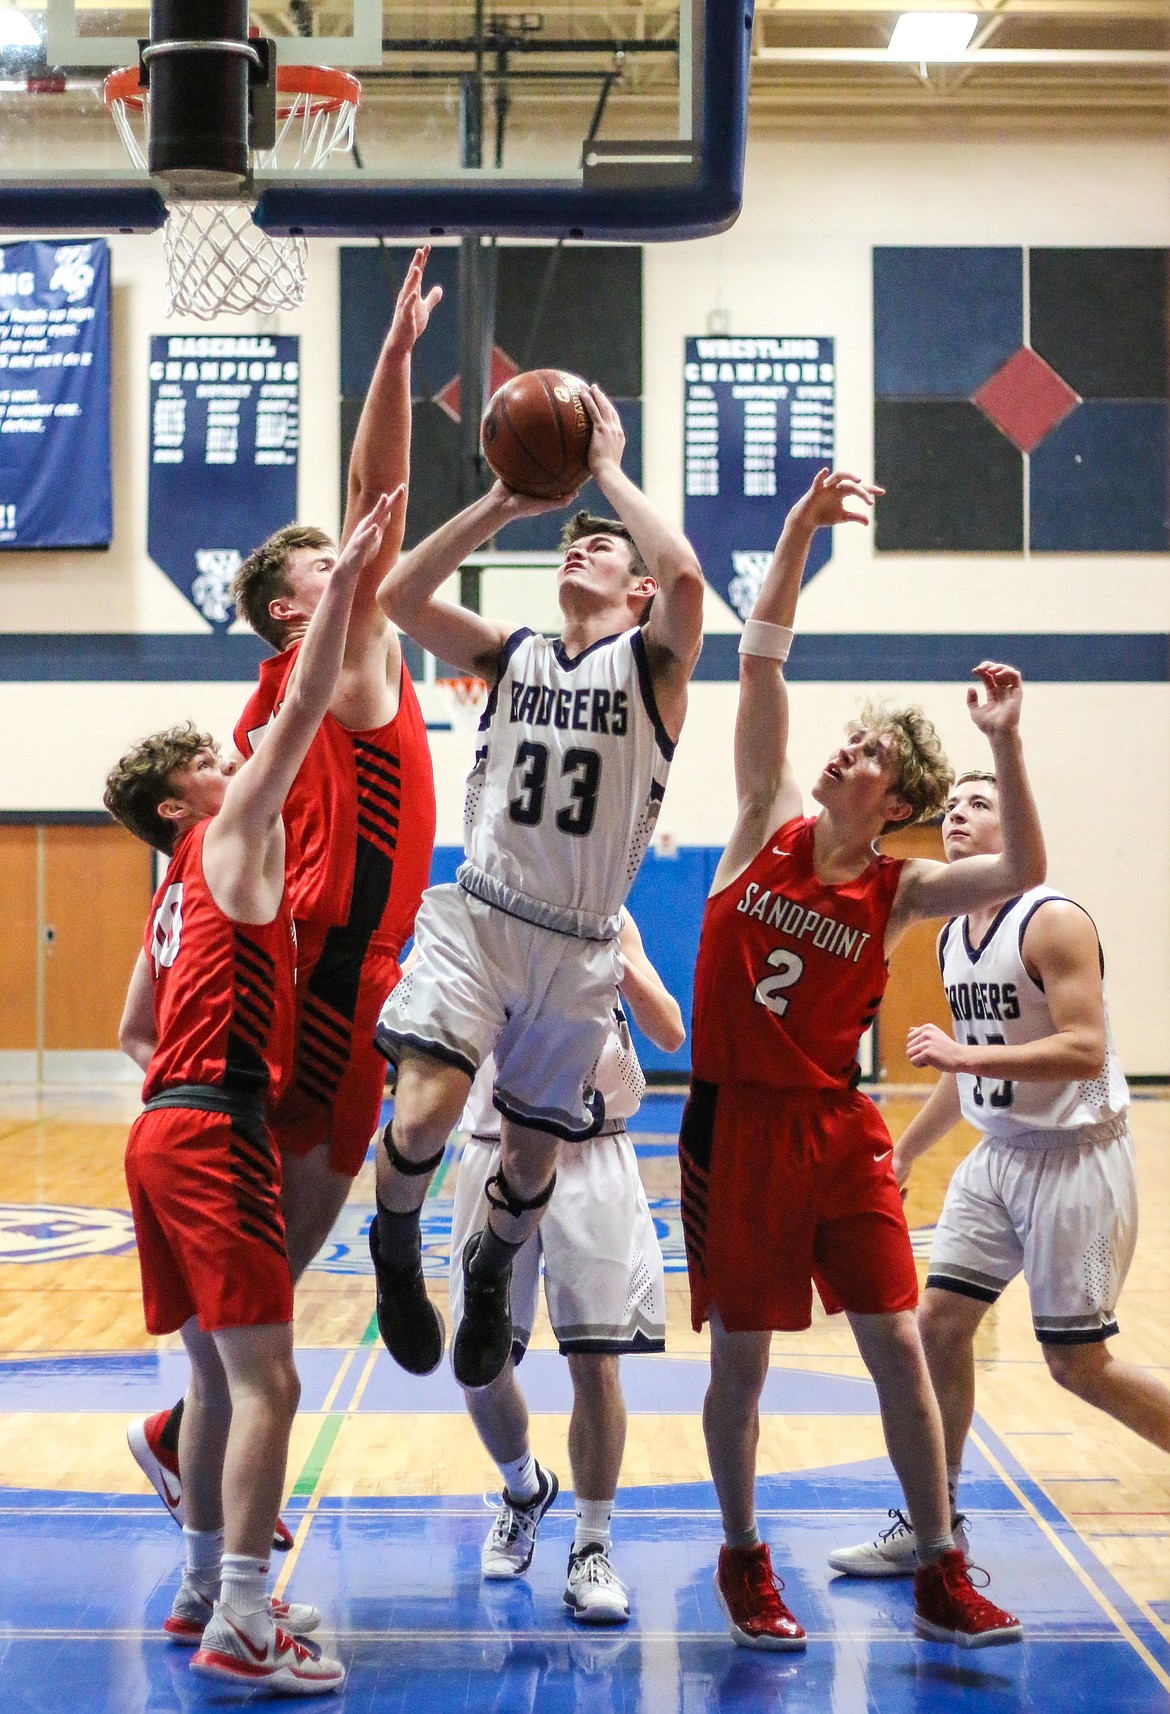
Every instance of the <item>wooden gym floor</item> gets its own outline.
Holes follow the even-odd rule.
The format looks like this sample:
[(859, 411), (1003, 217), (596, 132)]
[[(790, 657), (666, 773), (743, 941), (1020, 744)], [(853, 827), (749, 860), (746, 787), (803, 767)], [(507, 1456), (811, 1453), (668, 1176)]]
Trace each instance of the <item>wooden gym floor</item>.
[[(615, 1534), (615, 1562), (630, 1586), (635, 1618), (627, 1631), (583, 1640), (558, 1603), (571, 1512), (551, 1512), (528, 1583), (492, 1608), (478, 1584), (478, 1547), (490, 1519), (478, 1496), (499, 1483), (471, 1428), (448, 1370), (417, 1383), (398, 1372), (377, 1341), (365, 1231), (373, 1206), (373, 1166), (367, 1163), (330, 1243), (297, 1294), (297, 1334), (305, 1396), (289, 1459), (287, 1516), (298, 1543), (280, 1569), (281, 1586), (315, 1599), (351, 1672), (346, 1708), (432, 1707), (749, 1708), (782, 1693), (786, 1709), (865, 1709), (1034, 1708), (1166, 1708), (1170, 1686), (1170, 1458), (1054, 1387), (1033, 1336), (1020, 1281), (988, 1315), (979, 1339), (978, 1414), (961, 1505), (972, 1514), (973, 1556), (993, 1571), (992, 1593), (1021, 1613), (1029, 1630), (1025, 1647), (965, 1657), (911, 1640), (905, 1584), (843, 1584), (823, 1567), (829, 1547), (874, 1533), (899, 1497), (883, 1451), (875, 1401), (843, 1321), (818, 1317), (808, 1334), (776, 1337), (760, 1447), (761, 1515), (790, 1598), (811, 1632), (807, 1657), (750, 1657), (728, 1648), (708, 1585), (719, 1536), (698, 1414), (706, 1343), (690, 1331), (677, 1204), (677, 1096), (655, 1095), (639, 1115), (638, 1155), (670, 1268), (668, 1356), (624, 1360), (630, 1427)], [(186, 1372), (178, 1340), (152, 1341), (144, 1332), (121, 1157), (136, 1102), (129, 1089), (83, 1093), (0, 1092), (0, 1136), (6, 1188), (0, 1219), (0, 1651), (8, 1654), (30, 1711), (59, 1707), (66, 1690), (79, 1708), (189, 1708), (207, 1699), (158, 1636), (179, 1566), (179, 1537), (126, 1451), (125, 1422), (177, 1398)], [(1137, 1257), (1120, 1306), (1117, 1352), (1170, 1379), (1165, 1305), (1170, 1301), (1170, 1100), (1145, 1096), (1133, 1107), (1143, 1205)], [(568, 1487), (566, 1373), (544, 1324), (520, 1373), (533, 1407), (533, 1447)], [(950, 1170), (971, 1139), (956, 1135), (917, 1168), (907, 1209), (923, 1259)], [(452, 1149), (427, 1204), (425, 1233), (433, 1293), (445, 1304), (444, 1264), (457, 1162)], [(916, 1109), (910, 1096), (883, 1103), (895, 1136)]]

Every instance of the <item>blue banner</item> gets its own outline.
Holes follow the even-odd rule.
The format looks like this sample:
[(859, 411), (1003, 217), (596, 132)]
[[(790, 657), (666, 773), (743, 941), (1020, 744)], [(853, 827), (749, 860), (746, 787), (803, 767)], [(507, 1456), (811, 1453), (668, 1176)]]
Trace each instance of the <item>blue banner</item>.
[(113, 531), (110, 464), (109, 251), (104, 239), (64, 244), (34, 241), (0, 246), (0, 548), (29, 549), (109, 546)]
[(246, 555), (266, 537), (296, 519), (299, 432), (299, 340), (297, 336), (179, 334), (152, 337), (150, 369), (150, 452), (148, 550), (152, 559), (215, 628), (226, 628), (235, 617), (228, 586)]
[[(789, 508), (833, 457), (835, 410), (834, 341), (827, 338), (709, 336), (685, 340), (685, 477), (684, 528), (699, 557), (708, 581), (743, 620), (749, 615)], [(804, 580), (823, 568), (832, 553), (831, 531), (821, 530), (814, 539)]]

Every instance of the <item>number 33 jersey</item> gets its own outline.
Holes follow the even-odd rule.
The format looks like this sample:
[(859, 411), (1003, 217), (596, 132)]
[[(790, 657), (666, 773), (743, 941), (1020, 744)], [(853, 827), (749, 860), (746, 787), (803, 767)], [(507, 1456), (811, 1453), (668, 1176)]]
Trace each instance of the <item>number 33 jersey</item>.
[[(1004, 904), (978, 948), (973, 946), (967, 917), (951, 919), (939, 935), (939, 960), (956, 1039), (964, 1044), (1017, 1046), (1053, 1035), (1055, 1028), (1043, 989), (1027, 971), (1022, 950), (1026, 930), (1036, 911), (1049, 900), (1065, 901), (1065, 896), (1048, 887), (1037, 887)], [(959, 1072), (957, 1080), (963, 1116), (993, 1142), (1049, 1147), (1065, 1138), (1074, 1144), (1085, 1128), (1107, 1123), (1125, 1112), (1129, 1102), (1128, 1088), (1115, 1051), (1106, 1007), (1106, 1061), (1098, 1077), (1084, 1081), (1001, 1081)]]
[(501, 653), (500, 676), (481, 717), (476, 760), (467, 782), (464, 819), (466, 861), (456, 877), (467, 892), (531, 923), (585, 939), (610, 940), (619, 932), (621, 908), (653, 834), (674, 749), (657, 710), (644, 636), (636, 629), (600, 641), (571, 658), (561, 643), (520, 629), (508, 638)]
[(902, 861), (878, 855), (862, 874), (844, 885), (824, 885), (814, 872), (813, 818), (797, 818), (781, 826), (740, 876), (707, 900), (695, 972), (692, 1047), (694, 1077), (704, 1082), (761, 1084), (779, 1088), (846, 1089), (858, 1080), (857, 1049), (885, 991), (888, 975), (884, 947), (885, 931), (902, 872)]

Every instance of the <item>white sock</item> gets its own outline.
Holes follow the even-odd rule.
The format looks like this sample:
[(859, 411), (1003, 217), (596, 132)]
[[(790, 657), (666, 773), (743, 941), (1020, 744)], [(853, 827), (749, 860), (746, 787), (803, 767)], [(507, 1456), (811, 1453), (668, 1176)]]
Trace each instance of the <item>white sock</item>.
[(920, 1540), (917, 1544), (917, 1558), (920, 1565), (925, 1565), (936, 1561), (942, 1557), (944, 1553), (952, 1551), (954, 1547), (953, 1537), (949, 1532), (935, 1541), (924, 1542)]
[(212, 1531), (198, 1531), (184, 1525), (183, 1534), (185, 1549), (185, 1577), (203, 1594), (213, 1597), (219, 1592), (224, 1536), (223, 1528)]
[(528, 1502), (536, 1498), (540, 1490), (540, 1483), (536, 1462), (530, 1450), (526, 1450), (519, 1459), (498, 1463), (508, 1497), (515, 1501)]
[(222, 1559), (221, 1600), (237, 1614), (243, 1616), (269, 1611), (269, 1561), (238, 1554), (224, 1553)]
[(958, 1512), (957, 1498), (961, 1469), (961, 1464), (952, 1465), (948, 1464), (946, 1468), (948, 1492), (952, 1517)]
[(725, 1541), (727, 1546), (734, 1550), (744, 1550), (760, 1546), (761, 1540), (757, 1522), (753, 1522), (747, 1529), (740, 1533), (733, 1534), (725, 1531)]
[(578, 1498), (576, 1502), (576, 1518), (573, 1551), (577, 1552), (591, 1543), (599, 1544), (608, 1552), (611, 1540), (611, 1521), (613, 1512), (614, 1500), (586, 1500)]

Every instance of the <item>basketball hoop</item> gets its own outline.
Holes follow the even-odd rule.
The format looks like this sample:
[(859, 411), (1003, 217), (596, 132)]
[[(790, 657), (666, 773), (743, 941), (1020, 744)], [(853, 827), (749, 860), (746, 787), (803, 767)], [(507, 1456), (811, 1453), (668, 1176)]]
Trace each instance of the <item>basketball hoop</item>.
[(488, 698), (488, 687), (485, 681), (473, 675), (437, 678), (436, 685), (444, 694), (450, 708), (453, 729), (457, 732), (466, 734), (474, 732), (478, 727), (481, 715)]
[[(255, 226), (248, 201), (222, 202), (172, 200), (162, 237), (168, 270), (168, 310), (210, 320), (219, 313), (272, 312), (297, 307), (303, 302), (308, 245), (304, 236), (274, 237)], [(254, 166), (264, 170), (279, 168), (286, 172), (321, 170), (335, 155), (351, 150), (362, 85), (355, 77), (325, 66), (282, 66), (277, 68), (277, 134), (273, 148), (253, 151)], [(103, 85), (103, 98), (133, 164), (147, 171), (146, 139), (150, 92), (142, 86), (137, 65), (110, 72)]]

